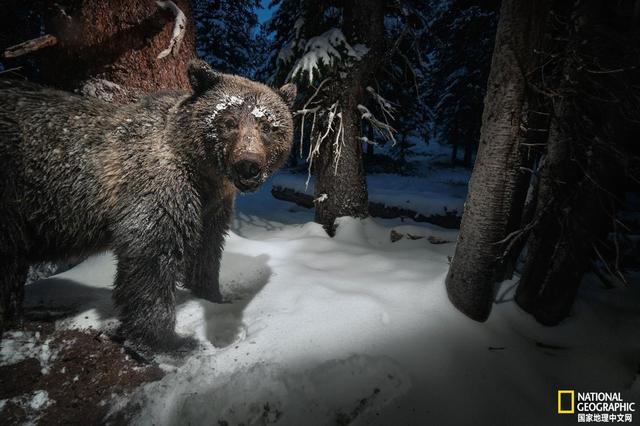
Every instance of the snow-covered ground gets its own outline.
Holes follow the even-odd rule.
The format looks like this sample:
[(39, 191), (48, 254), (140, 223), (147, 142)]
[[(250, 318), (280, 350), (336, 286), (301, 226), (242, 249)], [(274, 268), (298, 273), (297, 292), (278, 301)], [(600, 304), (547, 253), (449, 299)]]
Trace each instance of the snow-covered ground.
[[(225, 249), (222, 268), (223, 293), (234, 303), (216, 305), (179, 291), (178, 332), (197, 336), (202, 347), (182, 361), (160, 356), (157, 360), (168, 373), (162, 380), (145, 385), (127, 401), (120, 401), (118, 407), (128, 404), (142, 408), (135, 419), (137, 424), (278, 424), (289, 425), (360, 424), (509, 425), (576, 424), (576, 416), (556, 414), (556, 390), (621, 391), (626, 400), (640, 402), (640, 381), (637, 376), (640, 359), (640, 318), (638, 314), (639, 288), (603, 290), (595, 280), (588, 280), (582, 288), (571, 317), (555, 328), (542, 327), (513, 303), (514, 283), (504, 282), (489, 320), (482, 325), (458, 313), (448, 301), (443, 283), (457, 231), (399, 221), (341, 219), (335, 238), (329, 238), (320, 226), (311, 222), (313, 212), (270, 197), (268, 184), (259, 193), (238, 197), (236, 220)], [(110, 298), (115, 262), (109, 254), (93, 257), (64, 274), (31, 284), (27, 289), (27, 302), (78, 306), (78, 315), (58, 323), (59, 327), (103, 327), (115, 320)], [(390, 232), (437, 238), (451, 243), (432, 244), (426, 239), (390, 241)]]

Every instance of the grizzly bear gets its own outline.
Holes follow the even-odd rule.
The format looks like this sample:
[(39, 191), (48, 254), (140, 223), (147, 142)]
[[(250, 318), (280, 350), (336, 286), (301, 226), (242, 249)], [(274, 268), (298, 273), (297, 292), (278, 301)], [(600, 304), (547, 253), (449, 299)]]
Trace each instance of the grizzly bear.
[(253, 191), (284, 163), (291, 148), (293, 128), (290, 107), (297, 92), (291, 83), (277, 90), (241, 77), (215, 72), (203, 61), (193, 60), (188, 71), (192, 92), (170, 91), (151, 94), (130, 105), (117, 105), (28, 83), (9, 80), (0, 81), (0, 310), (2, 325), (21, 315), (24, 283), (29, 263), (90, 254), (110, 248), (118, 260), (113, 299), (121, 320), (119, 336), (159, 349), (179, 347), (184, 340), (175, 333), (175, 289), (178, 284), (190, 289), (194, 295), (215, 302), (221, 301), (218, 277), (224, 238), (230, 224), (236, 191)]

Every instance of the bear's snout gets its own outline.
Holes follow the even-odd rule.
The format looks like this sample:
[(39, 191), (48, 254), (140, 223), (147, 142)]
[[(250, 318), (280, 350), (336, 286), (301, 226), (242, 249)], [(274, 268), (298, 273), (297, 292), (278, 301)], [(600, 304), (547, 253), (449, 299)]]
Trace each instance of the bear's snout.
[(232, 166), (233, 170), (234, 183), (237, 188), (242, 191), (254, 191), (262, 182), (264, 167), (262, 158), (259, 154), (251, 152), (247, 152), (237, 159)]
[(233, 169), (236, 173), (240, 179), (247, 180), (259, 179), (262, 172), (262, 165), (259, 158), (257, 154), (249, 154), (244, 158), (233, 165)]

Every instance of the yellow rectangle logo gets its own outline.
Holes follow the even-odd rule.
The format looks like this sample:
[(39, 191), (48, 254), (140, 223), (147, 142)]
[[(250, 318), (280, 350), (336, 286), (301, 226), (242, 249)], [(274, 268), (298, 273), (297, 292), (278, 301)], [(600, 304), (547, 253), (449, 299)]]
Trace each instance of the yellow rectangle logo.
[[(557, 398), (558, 404), (558, 414), (574, 414), (575, 410), (575, 390), (558, 390), (558, 394)], [(570, 395), (570, 407), (566, 408), (566, 403), (563, 408), (563, 395)]]

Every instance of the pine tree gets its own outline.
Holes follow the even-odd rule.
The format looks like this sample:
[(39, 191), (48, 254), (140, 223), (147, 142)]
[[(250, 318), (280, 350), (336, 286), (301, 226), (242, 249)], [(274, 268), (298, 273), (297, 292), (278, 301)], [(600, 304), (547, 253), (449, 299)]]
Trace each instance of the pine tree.
[(255, 10), (260, 4), (259, 0), (244, 1), (226, 0), (194, 0), (194, 15), (196, 23), (197, 51), (199, 56), (220, 71), (252, 77), (255, 73), (256, 66), (255, 59), (257, 55), (256, 46), (256, 35), (258, 28), (258, 20)]
[(425, 35), (429, 38), (426, 42), (429, 46), (425, 60), (429, 62), (428, 75), (427, 101), (433, 112), (432, 131), (434, 137), (453, 146), (453, 163), (457, 163), (457, 148), (462, 145), (465, 149), (463, 164), (468, 167), (472, 167), (472, 153), (476, 150), (480, 133), (481, 117), (497, 22), (498, 2), (491, 0), (480, 1), (458, 0), (440, 2), (440, 8), (434, 10), (429, 31)]
[(304, 39), (301, 31), (304, 24), (303, 14), (304, 0), (272, 0), (269, 7), (276, 10), (271, 19), (265, 23), (264, 31), (271, 36), (270, 45), (270, 50), (266, 58), (264, 67), (262, 71), (265, 80), (277, 86), (284, 83), (287, 79), (289, 72), (289, 68), (303, 47)]
[(549, 2), (530, 2), (526, 0), (503, 0), (494, 49), (482, 123), (481, 138), (477, 161), (470, 182), (458, 241), (446, 281), (448, 295), (453, 304), (468, 316), (479, 321), (486, 320), (491, 310), (494, 294), (494, 283), (502, 278), (500, 269), (505, 240), (514, 221), (521, 217), (523, 196), (526, 192), (526, 179), (522, 171), (525, 136), (521, 130), (525, 125), (522, 120), (527, 115), (528, 77), (538, 64), (534, 52), (542, 38), (543, 22), (549, 11)]
[[(402, 163), (413, 142), (406, 136), (410, 134), (424, 134), (424, 110), (415, 91), (421, 71), (416, 71), (416, 43), (426, 27), (421, 9), (426, 0), (406, 0), (392, 3), (372, 0), (355, 2), (347, 1), (318, 2), (294, 0), (281, 0), (272, 3), (280, 8), (268, 26), (274, 37), (270, 64), (271, 78), (279, 84), (289, 80), (297, 81), (300, 90), (298, 122), (299, 140), (296, 151), (304, 155), (316, 179), (316, 221), (323, 224), (331, 232), (335, 218), (344, 215), (359, 217), (367, 215), (367, 191), (362, 160), (364, 143), (370, 155), (373, 149), (371, 143), (391, 143), (396, 156)], [(395, 116), (404, 116), (405, 109), (414, 111), (410, 118), (398, 122), (405, 133), (401, 139), (396, 137)]]
[(640, 90), (638, 84), (639, 32), (629, 3), (605, 3), (595, 0), (568, 2), (505, 0), (502, 5), (486, 98), (478, 156), (471, 179), (458, 241), (446, 282), (449, 297), (455, 306), (472, 318), (482, 321), (489, 315), (494, 297), (494, 284), (512, 276), (518, 255), (523, 259), (515, 301), (544, 325), (555, 325), (569, 315), (579, 286), (587, 272), (594, 271), (607, 286), (626, 281), (620, 265), (622, 228), (631, 229), (617, 218), (618, 209), (624, 204), (624, 191), (638, 186), (633, 163), (637, 158), (637, 146)]

